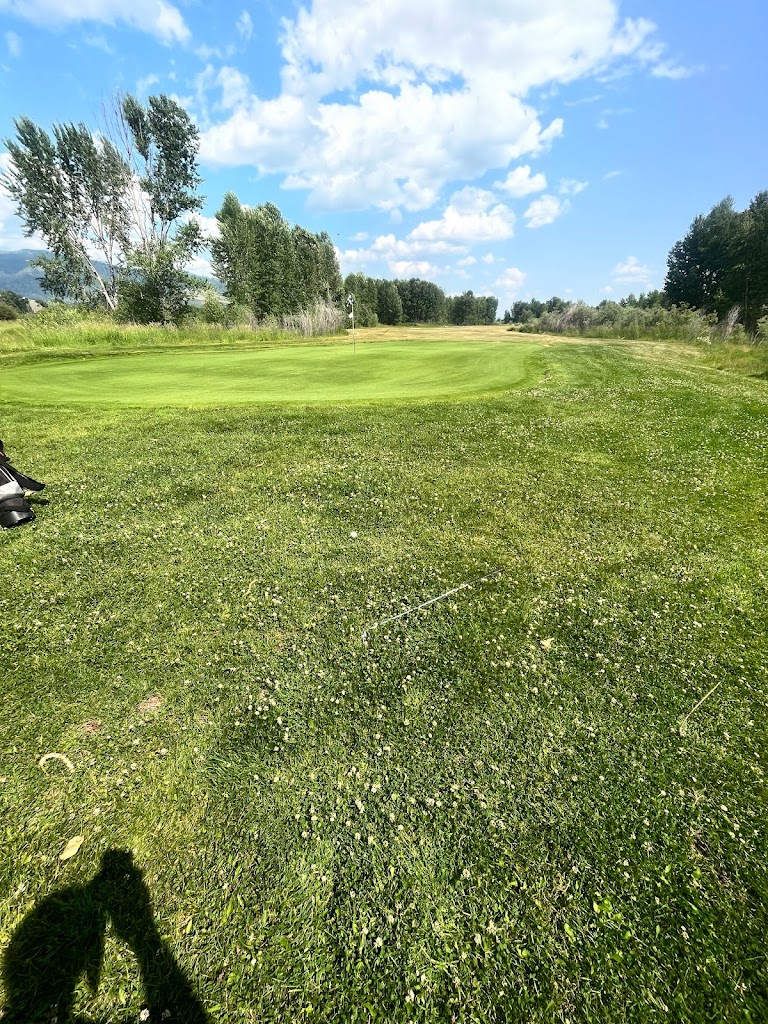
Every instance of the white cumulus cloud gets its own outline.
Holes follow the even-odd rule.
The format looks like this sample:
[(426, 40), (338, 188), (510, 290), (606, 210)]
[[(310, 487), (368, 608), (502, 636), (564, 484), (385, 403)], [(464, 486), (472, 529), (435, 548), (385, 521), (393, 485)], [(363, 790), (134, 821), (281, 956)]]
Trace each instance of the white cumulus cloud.
[(523, 165), (515, 168), (507, 175), (506, 179), (494, 183), (494, 187), (506, 192), (513, 198), (520, 198), (536, 192), (545, 190), (547, 186), (546, 177), (542, 172), (532, 175), (529, 165)]
[(468, 244), (501, 241), (511, 238), (514, 234), (515, 214), (507, 205), (496, 202), (492, 193), (468, 186), (454, 194), (440, 219), (422, 222), (409, 234), (411, 239), (432, 241), (445, 240)]
[(440, 272), (440, 268), (434, 264), (427, 261), (396, 261), (390, 264), (390, 269), (397, 278), (408, 278), (412, 277), (431, 278), (437, 276)]
[(538, 228), (553, 223), (567, 208), (567, 201), (560, 200), (557, 196), (546, 194), (533, 201), (524, 214), (528, 228)]
[(629, 256), (626, 261), (617, 263), (612, 272), (613, 279), (617, 282), (640, 284), (649, 284), (651, 277), (651, 273), (649, 268), (645, 265), (640, 264), (639, 260), (634, 256)]
[(191, 35), (179, 9), (165, 0), (0, 0), (0, 10), (45, 28), (57, 27), (74, 22), (92, 22), (114, 25), (121, 23), (155, 36), (164, 43), (187, 42)]
[[(654, 26), (644, 19), (620, 19), (618, 0), (478, 0), (470, 6), (463, 0), (427, 0), (415, 6), (410, 0), (380, 0), (374, 5), (352, 0), (310, 0), (291, 18), (283, 18), (281, 92), (269, 100), (252, 93), (202, 135), (201, 156), (209, 164), (254, 166), (261, 172), (282, 175), (284, 187), (309, 191), (310, 204), (318, 208), (421, 210), (431, 208), (444, 185), (475, 180), (492, 169), (507, 171), (514, 162), (543, 153), (564, 130), (559, 117), (546, 124), (527, 99), (533, 89), (572, 82), (632, 62), (651, 66), (661, 60), (662, 45), (654, 42)], [(513, 196), (545, 189), (543, 177), (515, 168), (501, 184)]]
[(496, 280), (495, 284), (503, 291), (508, 300), (515, 298), (523, 287), (525, 282), (526, 277), (526, 273), (515, 267), (508, 267), (504, 271)]

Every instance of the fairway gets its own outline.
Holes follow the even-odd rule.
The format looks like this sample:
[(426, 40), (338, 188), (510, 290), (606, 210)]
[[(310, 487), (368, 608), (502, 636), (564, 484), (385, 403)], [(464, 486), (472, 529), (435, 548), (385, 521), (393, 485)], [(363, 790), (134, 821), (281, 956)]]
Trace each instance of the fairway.
[[(69, 970), (75, 1020), (179, 1024), (640, 1024), (768, 1021), (768, 669), (768, 556), (766, 516), (768, 393), (764, 380), (703, 367), (671, 344), (448, 341), (437, 328), (414, 341), (251, 350), (186, 350), (18, 363), (0, 371), (2, 438), (20, 469), (47, 482), (32, 525), (0, 534), (0, 840), (0, 1005), (16, 1009), (12, 1021), (50, 1020), (56, 982)], [(96, 906), (102, 908), (103, 963), (94, 992), (83, 975)], [(403, 612), (442, 594), (446, 598), (400, 618)]]
[(32, 396), (35, 403), (143, 406), (148, 407), (297, 402), (337, 402), (437, 398), (505, 390), (533, 377), (532, 358), (538, 345), (507, 340), (490, 342), (420, 341), (358, 345), (355, 350), (348, 340), (344, 344), (237, 351), (152, 352), (84, 359), (39, 362), (3, 369), (0, 400), (17, 403)]

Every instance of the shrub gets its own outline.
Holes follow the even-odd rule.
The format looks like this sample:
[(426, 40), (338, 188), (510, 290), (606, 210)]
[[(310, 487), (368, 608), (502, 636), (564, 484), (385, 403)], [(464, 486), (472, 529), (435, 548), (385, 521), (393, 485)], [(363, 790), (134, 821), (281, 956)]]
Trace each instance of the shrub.
[(13, 308), (20, 314), (26, 314), (31, 312), (31, 308), (28, 299), (21, 295), (13, 291), (7, 290), (0, 290), (0, 302), (9, 305)]
[(4, 301), (0, 301), (0, 321), (9, 321), (18, 319), (19, 315), (18, 311), (8, 303)]
[(59, 330), (63, 328), (72, 327), (86, 323), (90, 324), (110, 321), (105, 311), (79, 305), (74, 305), (61, 302), (52, 302), (37, 312), (29, 319), (29, 323), (36, 328)]
[(244, 306), (235, 302), (224, 300), (212, 286), (205, 287), (203, 304), (196, 312), (195, 319), (202, 323), (228, 328), (240, 326), (250, 325), (252, 319), (249, 310)]

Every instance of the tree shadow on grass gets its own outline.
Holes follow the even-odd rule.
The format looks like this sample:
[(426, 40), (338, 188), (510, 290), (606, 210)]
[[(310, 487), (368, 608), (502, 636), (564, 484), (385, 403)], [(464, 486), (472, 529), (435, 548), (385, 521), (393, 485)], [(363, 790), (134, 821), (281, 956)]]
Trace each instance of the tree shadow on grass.
[(88, 1017), (72, 1015), (77, 980), (84, 974), (94, 994), (98, 988), (103, 957), (106, 926), (110, 920), (116, 935), (131, 948), (137, 959), (145, 992), (144, 1004), (150, 1024), (163, 1021), (167, 1024), (208, 1024), (208, 1018), (192, 984), (161, 937), (154, 920), (149, 893), (140, 870), (135, 865), (130, 852), (114, 849), (105, 852), (99, 873), (85, 885), (66, 888), (50, 895), (26, 916), (12, 936), (3, 960), (3, 976), (7, 1003), (2, 1024), (94, 1024)]

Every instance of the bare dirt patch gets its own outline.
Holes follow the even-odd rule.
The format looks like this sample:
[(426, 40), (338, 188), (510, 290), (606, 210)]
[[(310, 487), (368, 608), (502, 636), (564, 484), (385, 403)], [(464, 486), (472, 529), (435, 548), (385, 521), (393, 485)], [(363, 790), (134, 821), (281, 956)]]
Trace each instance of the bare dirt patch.
[(163, 703), (163, 698), (158, 695), (152, 695), (141, 702), (138, 706), (139, 713), (144, 715), (156, 713), (159, 710)]

